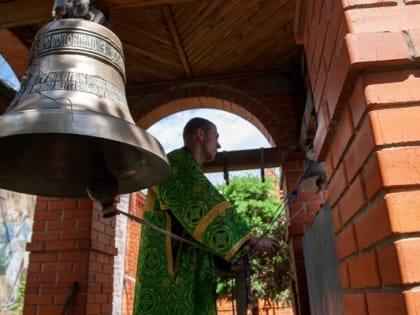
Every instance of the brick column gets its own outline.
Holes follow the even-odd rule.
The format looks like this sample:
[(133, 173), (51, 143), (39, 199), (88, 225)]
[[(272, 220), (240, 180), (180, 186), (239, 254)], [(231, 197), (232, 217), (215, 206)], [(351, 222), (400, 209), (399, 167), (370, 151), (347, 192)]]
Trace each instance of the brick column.
[[(125, 260), (124, 292), (123, 299), (123, 306), (122, 315), (129, 315), (133, 314), (133, 310), (135, 289), (137, 269), (138, 258), (140, 239), (141, 229), (142, 225), (136, 222), (130, 220), (128, 221), (127, 242), (127, 252)], [(131, 201), (130, 204), (130, 214), (134, 215), (138, 217), (143, 217), (143, 212), (145, 201), (145, 196), (140, 192), (135, 192), (130, 194)]]
[(329, 190), (343, 291), (344, 314), (371, 315), (417, 314), (420, 307), (420, 217), (418, 213), (420, 206), (420, 145), (420, 88), (420, 73), (418, 69), (420, 54), (420, 6), (414, 1), (379, 1), (361, 0), (325, 1), (298, 1), (295, 29), (297, 41), (304, 45), (307, 58), (307, 68), (313, 92), (318, 124), (314, 142), (318, 159), (326, 161), (329, 180)]
[(114, 246), (115, 230), (115, 218), (103, 219), (100, 210), (88, 199), (63, 199), (38, 196), (34, 218), (32, 242), (26, 247), (30, 254), (23, 315), (60, 314), (112, 314), (113, 272), (113, 262), (116, 251)]
[[(297, 187), (298, 179), (303, 175), (305, 165), (303, 153), (293, 153), (284, 155), (282, 163), (282, 189), (287, 197), (287, 216), (289, 223), (287, 234), (287, 241), (289, 245), (289, 251), (291, 259), (291, 265), (292, 289), (294, 293), (294, 297), (293, 306), (295, 315), (310, 315), (310, 309), (307, 282), (304, 259), (302, 242), (304, 233), (310, 226), (325, 199), (325, 192), (316, 193), (310, 192), (303, 192)], [(291, 193), (297, 189), (297, 195)]]

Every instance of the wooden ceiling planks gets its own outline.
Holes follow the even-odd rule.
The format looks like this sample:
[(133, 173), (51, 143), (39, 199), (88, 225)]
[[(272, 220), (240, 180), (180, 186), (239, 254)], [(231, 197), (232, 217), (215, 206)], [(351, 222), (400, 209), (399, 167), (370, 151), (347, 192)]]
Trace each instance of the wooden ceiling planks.
[[(220, 61), (220, 57), (224, 58), (227, 52), (231, 52), (237, 50), (238, 38), (232, 37), (232, 34), (235, 33), (236, 26), (231, 23), (235, 21), (233, 17), (235, 15), (234, 8), (232, 8), (233, 10), (224, 11), (226, 15), (222, 16), (219, 23), (212, 25), (204, 31), (205, 36), (201, 36), (198, 32), (192, 37), (192, 40), (186, 40), (186, 45), (189, 49), (192, 64), (197, 68), (197, 72), (199, 73), (203, 72), (203, 69), (206, 69), (205, 65), (209, 62), (214, 63), (215, 60)], [(248, 17), (241, 14), (242, 21), (245, 22)], [(254, 10), (246, 10), (249, 12)], [(241, 19), (237, 19), (239, 22)], [(207, 52), (211, 51), (211, 53)]]
[(122, 42), (126, 59), (126, 69), (129, 82), (135, 82), (139, 83), (143, 82), (165, 80), (175, 80), (185, 78), (185, 73), (182, 65), (163, 11), (161, 6), (149, 7), (123, 9), (114, 10), (110, 12), (110, 18), (112, 22), (112, 28), (119, 37)]
[(173, 41), (177, 50), (179, 58), (180, 58), (186, 75), (188, 79), (192, 79), (194, 77), (193, 76), (190, 64), (185, 53), (185, 51), (180, 39), (179, 33), (173, 17), (172, 11), (171, 11), (170, 7), (165, 5), (164, 7), (163, 5), (163, 10), (165, 17), (167, 23), (172, 36)]
[[(275, 68), (280, 65), (277, 58), (286, 52), (290, 54), (290, 50), (286, 50), (291, 47), (296, 48), (293, 40), (287, 39), (281, 34), (281, 30), (286, 26), (281, 23), (289, 23), (289, 32), (293, 32), (293, 26), (290, 19), (281, 19), (282, 15), (282, 9), (277, 9), (270, 15), (265, 15), (267, 18), (255, 25), (255, 29), (250, 31), (242, 36), (248, 39), (245, 41), (235, 49), (235, 55), (229, 55), (224, 59), (226, 63), (232, 65), (233, 68), (238, 67), (241, 65), (246, 68), (252, 67), (254, 70), (263, 69), (268, 67)], [(221, 71), (221, 69), (217, 69), (216, 70)]]
[(111, 22), (111, 28), (122, 40), (126, 37), (134, 36), (135, 37), (140, 34), (144, 37), (150, 38), (154, 41), (169, 45), (171, 44), (170, 36), (163, 13), (160, 6), (155, 7), (151, 7), (128, 9), (124, 9), (110, 10), (109, 14), (109, 18)]
[(119, 8), (135, 8), (143, 6), (149, 6), (170, 5), (180, 3), (184, 3), (198, 1), (196, 0), (101, 0), (92, 2), (101, 2), (108, 6), (108, 7)]
[(220, 0), (215, 0), (211, 1), (198, 1), (194, 3), (187, 5), (173, 5), (172, 8), (175, 19), (178, 25), (179, 32), (183, 35), (183, 40), (190, 35), (189, 33), (193, 32), (197, 29), (201, 27), (210, 18), (212, 13), (216, 10), (220, 9)]
[[(230, 22), (224, 20), (224, 16), (230, 9), (234, 9), (235, 1), (224, 1), (215, 0), (210, 3), (207, 8), (202, 8), (205, 10), (198, 15), (189, 16), (183, 18), (181, 22), (179, 18), (177, 19), (186, 51), (188, 51), (191, 59), (194, 60), (194, 51), (192, 51), (191, 46), (195, 49), (200, 48), (207, 49), (200, 44), (205, 43), (211, 43), (216, 35), (217, 37), (221, 31), (226, 30)], [(191, 25), (187, 28), (182, 26), (185, 20)]]
[[(290, 62), (290, 58), (296, 54), (297, 47), (294, 41), (293, 26), (295, 0), (115, 0), (91, 0), (92, 4), (105, 12), (111, 23), (111, 28), (121, 40), (124, 49), (128, 84), (143, 84), (164, 81), (183, 80), (246, 72), (256, 72), (284, 69)], [(10, 2), (0, 3), (0, 25), (27, 26), (36, 30), (44, 23), (50, 21), (53, 1), (42, 1), (38, 3), (28, 0), (17, 0)], [(11, 14), (6, 14), (6, 5)]]
[[(212, 56), (222, 58), (233, 69), (238, 67), (247, 68), (251, 67), (255, 70), (260, 70), (265, 69), (260, 64), (269, 60), (272, 62), (270, 66), (272, 68), (276, 65), (275, 60), (275, 56), (279, 56), (284, 48), (281, 42), (281, 38), (278, 31), (286, 19), (282, 19), (282, 11), (279, 7), (271, 6), (267, 6), (260, 9), (259, 14), (255, 14), (245, 25), (237, 30), (233, 35), (241, 39), (240, 41), (235, 41), (236, 46), (230, 50), (235, 53), (227, 54), (224, 58), (223, 55), (217, 56)], [(216, 68), (215, 71), (222, 71), (222, 68)], [(257, 60), (258, 56), (265, 57)], [(228, 72), (233, 70), (226, 69)], [(273, 56), (274, 58), (266, 58)], [(207, 62), (213, 62), (211, 60)]]
[(140, 51), (140, 48), (134, 47), (129, 47), (132, 49), (125, 49), (126, 68), (127, 76), (127, 84), (135, 84), (148, 82), (169, 81), (184, 79), (184, 72), (181, 65), (173, 63), (172, 65), (161, 63), (156, 61), (156, 54), (151, 59), (148, 55), (144, 54), (144, 50)]
[[(260, 51), (264, 49), (263, 42), (267, 41), (269, 46), (278, 33), (282, 33), (277, 29), (284, 28), (284, 23), (293, 20), (294, 10), (292, 6), (284, 6), (288, 1), (245, 1), (235, 0), (233, 1), (212, 1), (213, 6), (208, 5), (204, 14), (197, 18), (195, 23), (191, 23), (190, 11), (177, 12), (179, 6), (174, 6), (174, 15), (177, 22), (188, 58), (195, 74), (199, 76), (206, 75), (213, 75), (219, 73), (227, 73), (233, 71), (241, 71), (245, 69), (260, 70), (258, 66), (247, 61), (255, 59), (248, 55), (253, 52), (257, 55), (261, 55)], [(282, 45), (275, 49), (271, 49), (270, 54), (281, 53)], [(293, 43), (293, 39), (288, 33), (289, 41)], [(204, 18), (204, 22), (200, 24), (199, 20)], [(283, 14), (276, 16), (279, 12)], [(226, 71), (221, 70), (224, 67)]]
[(0, 28), (8, 28), (34, 24), (43, 23), (52, 20), (52, 15), (53, 1), (40, 1), (18, 0), (13, 1), (0, 2)]

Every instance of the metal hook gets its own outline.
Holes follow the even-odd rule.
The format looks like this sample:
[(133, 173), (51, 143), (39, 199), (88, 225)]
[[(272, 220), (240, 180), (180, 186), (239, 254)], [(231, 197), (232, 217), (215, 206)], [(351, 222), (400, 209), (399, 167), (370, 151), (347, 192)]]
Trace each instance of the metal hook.
[(224, 179), (226, 183), (226, 185), (229, 185), (229, 173), (227, 167), (227, 156), (226, 151), (223, 151), (222, 157), (223, 161), (223, 167)]

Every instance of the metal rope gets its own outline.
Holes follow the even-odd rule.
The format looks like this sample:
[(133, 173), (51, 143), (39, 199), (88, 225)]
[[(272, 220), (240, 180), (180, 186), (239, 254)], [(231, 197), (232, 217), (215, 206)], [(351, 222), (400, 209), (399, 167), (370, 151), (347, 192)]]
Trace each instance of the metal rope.
[(115, 208), (113, 210), (116, 214), (120, 214), (125, 216), (134, 221), (147, 226), (152, 229), (170, 237), (181, 242), (183, 242), (202, 250), (209, 252), (213, 254), (211, 251), (197, 242), (192, 241), (171, 232), (167, 230), (160, 228), (157, 226), (144, 219), (122, 211)]

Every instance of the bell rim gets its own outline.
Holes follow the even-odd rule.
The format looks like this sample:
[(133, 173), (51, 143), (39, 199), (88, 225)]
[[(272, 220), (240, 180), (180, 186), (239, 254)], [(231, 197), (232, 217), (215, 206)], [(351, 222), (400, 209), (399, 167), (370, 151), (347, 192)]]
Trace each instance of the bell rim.
[[(87, 123), (94, 121), (98, 123), (102, 123), (102, 127), (106, 124), (112, 126), (123, 126), (119, 131), (123, 131), (126, 128), (138, 136), (147, 140), (146, 144), (152, 150), (151, 145), (156, 146), (161, 152), (164, 159), (167, 163), (166, 155), (162, 146), (158, 140), (152, 135), (143, 129), (126, 120), (109, 115), (87, 110), (74, 110), (50, 109), (31, 109), (20, 111), (8, 112), (0, 116), (0, 138), (10, 136), (23, 134), (68, 134), (86, 136), (90, 136), (107, 140), (116, 141), (125, 144), (129, 144), (134, 147), (140, 146), (143, 148), (144, 143), (136, 142), (119, 134), (114, 134), (108, 137), (98, 132), (98, 130)], [(56, 123), (46, 128), (45, 122), (50, 122), (55, 120), (61, 123)], [(35, 120), (36, 116), (40, 116), (40, 120)], [(108, 135), (113, 132), (108, 130)]]
[[(40, 135), (69, 135), (77, 137), (89, 137), (118, 143), (132, 147), (138, 151), (147, 158), (153, 171), (158, 171), (154, 176), (152, 181), (148, 184), (139, 186), (132, 185), (128, 188), (121, 187), (118, 193), (121, 194), (137, 191), (150, 187), (166, 179), (170, 172), (169, 164), (163, 148), (157, 139), (146, 131), (135, 125), (122, 119), (107, 115), (102, 115), (98, 113), (85, 111), (45, 110), (33, 109), (19, 112), (10, 112), (0, 116), (0, 146), (2, 143), (2, 139), (21, 136)], [(28, 191), (19, 190), (14, 187), (7, 187), (0, 182), (0, 187), (4, 189), (35, 195), (56, 197), (75, 198), (88, 197), (87, 193), (81, 190), (77, 193), (61, 191), (57, 193), (47, 193), (43, 187), (36, 187), (34, 190)], [(100, 133), (105, 125), (112, 126), (105, 135)], [(57, 122), (52, 124), (49, 128), (45, 128), (48, 121)], [(128, 138), (128, 134), (135, 135), (135, 137)], [(97, 124), (91, 122), (93, 121), (97, 122)], [(0, 174), (0, 181), (2, 177)]]

